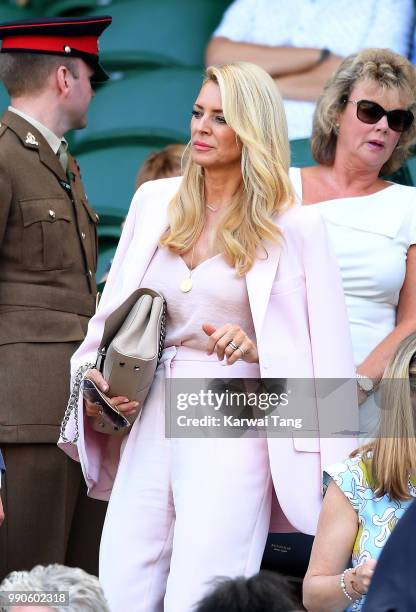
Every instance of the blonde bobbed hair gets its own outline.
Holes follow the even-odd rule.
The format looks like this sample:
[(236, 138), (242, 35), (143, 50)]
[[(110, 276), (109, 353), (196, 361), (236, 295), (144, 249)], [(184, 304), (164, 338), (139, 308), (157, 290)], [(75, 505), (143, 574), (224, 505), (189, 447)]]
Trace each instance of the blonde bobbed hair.
[[(215, 240), (215, 248), (224, 254), (229, 264), (236, 268), (238, 274), (243, 275), (252, 267), (259, 247), (265, 248), (264, 241), (279, 241), (280, 233), (272, 217), (293, 203), (293, 191), (288, 175), (290, 163), (290, 151), (287, 132), (287, 125), (282, 100), (271, 77), (262, 68), (250, 63), (240, 62), (221, 66), (208, 66), (203, 84), (210, 82), (218, 84), (220, 90), (224, 117), (227, 124), (234, 131), (242, 146), (241, 161), (241, 184), (231, 203), (224, 212)], [(204, 188), (204, 169), (195, 163), (189, 154), (186, 159), (181, 187), (169, 206), (170, 227), (162, 237), (161, 244), (177, 254), (184, 254), (195, 244), (204, 226), (206, 212)]]
[(416, 333), (412, 333), (401, 342), (395, 354), (385, 370), (380, 389), (380, 418), (377, 438), (354, 452), (353, 456), (359, 453), (363, 455), (367, 464), (367, 470), (372, 480), (371, 485), (376, 494), (380, 496), (387, 494), (391, 499), (398, 500), (410, 499), (409, 486), (409, 476), (416, 476)]
[[(358, 81), (367, 80), (386, 89), (398, 89), (405, 105), (416, 116), (416, 74), (414, 66), (404, 57), (388, 49), (369, 48), (346, 57), (333, 75), (327, 82), (318, 100), (314, 115), (311, 145), (313, 157), (320, 164), (330, 166), (334, 163), (337, 141), (337, 123), (339, 114), (343, 110), (352, 90)], [(409, 130), (401, 134), (398, 143), (391, 156), (381, 169), (380, 174), (387, 175), (397, 170), (411, 154), (410, 148), (416, 139), (416, 122), (415, 120)]]

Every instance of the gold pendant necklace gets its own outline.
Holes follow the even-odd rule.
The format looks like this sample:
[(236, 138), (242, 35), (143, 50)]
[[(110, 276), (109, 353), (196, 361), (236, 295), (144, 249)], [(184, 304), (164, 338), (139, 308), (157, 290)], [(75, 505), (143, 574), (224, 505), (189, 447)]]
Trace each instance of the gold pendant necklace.
[(188, 267), (188, 277), (182, 280), (180, 284), (180, 290), (185, 293), (189, 292), (192, 289), (193, 285), (192, 277), (193, 267), (193, 259), (194, 257), (195, 243), (192, 249), (191, 260), (191, 265), (189, 269)]

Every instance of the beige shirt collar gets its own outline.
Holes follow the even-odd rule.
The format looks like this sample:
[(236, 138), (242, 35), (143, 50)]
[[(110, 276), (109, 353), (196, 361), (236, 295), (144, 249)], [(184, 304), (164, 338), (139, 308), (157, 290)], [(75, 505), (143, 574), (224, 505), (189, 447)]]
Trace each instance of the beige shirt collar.
[(9, 105), (8, 110), (18, 115), (34, 126), (42, 135), (48, 143), (52, 149), (55, 155), (58, 151), (62, 140), (66, 143), (66, 141), (64, 138), (60, 139), (48, 128), (44, 125), (32, 117), (21, 111)]

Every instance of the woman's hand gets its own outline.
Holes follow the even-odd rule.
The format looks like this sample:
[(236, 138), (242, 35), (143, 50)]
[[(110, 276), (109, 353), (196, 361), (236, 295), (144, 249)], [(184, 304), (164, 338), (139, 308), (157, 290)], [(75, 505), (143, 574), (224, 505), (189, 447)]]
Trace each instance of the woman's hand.
[(351, 588), (347, 590), (350, 594), (354, 594), (355, 598), (358, 595), (365, 595), (368, 591), (375, 569), (377, 561), (373, 559), (371, 559), (356, 567), (347, 574)]
[[(110, 404), (116, 408), (121, 413), (125, 416), (132, 416), (136, 413), (139, 403), (136, 401), (130, 401), (127, 397), (121, 396), (110, 397), (106, 396)], [(96, 369), (91, 369), (87, 371), (85, 376), (93, 381), (104, 395), (109, 389), (108, 383), (105, 380), (100, 372)], [(100, 411), (98, 406), (84, 398), (84, 403), (87, 416), (92, 417), (99, 416)]]
[(248, 363), (258, 363), (259, 359), (257, 347), (243, 330), (238, 325), (226, 324), (218, 328), (209, 323), (204, 323), (201, 328), (209, 338), (207, 345), (207, 354), (210, 355), (215, 351), (218, 357), (221, 361), (226, 357), (228, 365), (232, 365), (239, 359), (243, 360)]

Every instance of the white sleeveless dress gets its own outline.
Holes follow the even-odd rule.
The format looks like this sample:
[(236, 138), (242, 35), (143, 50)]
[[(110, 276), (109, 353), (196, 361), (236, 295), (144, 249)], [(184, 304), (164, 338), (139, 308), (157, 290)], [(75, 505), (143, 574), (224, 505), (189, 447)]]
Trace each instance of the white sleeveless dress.
[[(393, 183), (383, 190), (371, 195), (334, 199), (312, 204), (318, 209), (325, 221), (340, 268), (352, 338), (355, 364), (359, 365), (374, 348), (396, 327), (396, 311), (402, 286), (405, 279), (407, 251), (410, 246), (416, 243), (416, 188)], [(371, 435), (377, 424), (378, 410), (371, 397), (360, 408), (360, 427), (363, 436)], [(301, 168), (290, 168), (290, 175), (298, 200), (302, 202)]]

